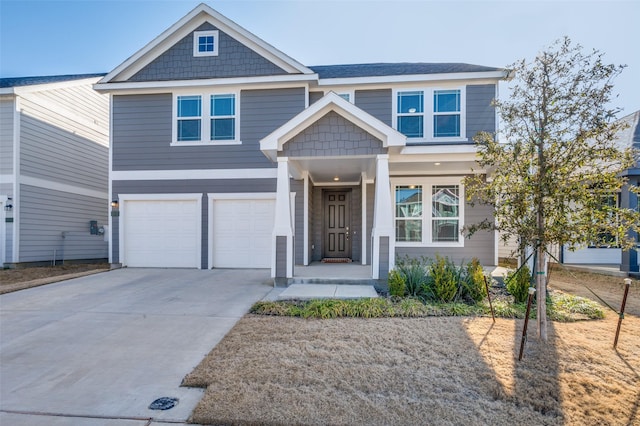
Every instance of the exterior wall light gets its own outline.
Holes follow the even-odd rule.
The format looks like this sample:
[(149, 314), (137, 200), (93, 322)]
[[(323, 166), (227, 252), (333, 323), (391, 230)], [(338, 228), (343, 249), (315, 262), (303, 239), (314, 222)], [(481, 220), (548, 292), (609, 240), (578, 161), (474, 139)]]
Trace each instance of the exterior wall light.
[(114, 217), (118, 217), (119, 215), (119, 204), (118, 200), (113, 200), (111, 203), (111, 208), (112, 208), (111, 212), (111, 216)]

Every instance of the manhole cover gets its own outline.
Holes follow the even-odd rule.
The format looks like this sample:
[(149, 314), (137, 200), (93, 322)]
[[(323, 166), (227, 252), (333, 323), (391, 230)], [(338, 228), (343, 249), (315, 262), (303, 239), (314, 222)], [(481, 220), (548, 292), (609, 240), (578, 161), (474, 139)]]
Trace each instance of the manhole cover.
[(149, 409), (154, 410), (167, 410), (173, 408), (179, 402), (178, 398), (166, 397), (162, 397), (157, 399), (150, 404)]

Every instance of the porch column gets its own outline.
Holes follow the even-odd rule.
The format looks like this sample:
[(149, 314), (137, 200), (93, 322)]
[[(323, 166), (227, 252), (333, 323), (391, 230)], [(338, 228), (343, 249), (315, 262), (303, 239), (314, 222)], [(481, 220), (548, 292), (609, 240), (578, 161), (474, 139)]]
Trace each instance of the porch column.
[(275, 209), (275, 220), (273, 234), (271, 275), (276, 281), (277, 285), (279, 280), (282, 282), (289, 278), (293, 277), (293, 235), (289, 172), (288, 157), (278, 157), (276, 202)]
[[(625, 184), (621, 191), (621, 200), (620, 207), (635, 210), (639, 208), (638, 197), (634, 192), (630, 191), (630, 186), (635, 185), (640, 187), (640, 177), (633, 178), (632, 176), (626, 186)], [(640, 271), (640, 266), (638, 260), (639, 251), (637, 247), (622, 251), (620, 270), (632, 274), (638, 274)], [(638, 241), (639, 234), (629, 229), (628, 234), (629, 238), (634, 239), (637, 243)]]
[(393, 205), (391, 199), (391, 191), (389, 175), (388, 154), (377, 155), (376, 167), (375, 193), (372, 238), (372, 277), (375, 279), (387, 279), (389, 270), (393, 269), (395, 265), (395, 234), (393, 224)]

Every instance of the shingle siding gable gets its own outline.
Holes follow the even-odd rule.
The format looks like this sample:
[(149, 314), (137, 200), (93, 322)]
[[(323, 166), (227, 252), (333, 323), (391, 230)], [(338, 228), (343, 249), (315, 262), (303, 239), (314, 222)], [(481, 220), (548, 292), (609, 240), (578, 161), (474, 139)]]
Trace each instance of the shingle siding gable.
[(258, 54), (211, 24), (206, 23), (198, 27), (195, 31), (219, 30), (219, 52), (218, 56), (193, 57), (193, 31), (134, 75), (128, 80), (133, 82), (152, 81), (183, 80), (196, 79), (246, 77), (288, 74), (287, 72)]

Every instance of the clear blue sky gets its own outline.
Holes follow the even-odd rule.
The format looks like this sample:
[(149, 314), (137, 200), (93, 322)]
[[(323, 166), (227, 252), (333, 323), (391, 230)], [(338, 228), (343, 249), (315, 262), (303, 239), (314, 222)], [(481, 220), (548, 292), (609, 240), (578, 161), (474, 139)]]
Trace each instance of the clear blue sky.
[[(492, 66), (506, 66), (521, 58), (532, 59), (543, 48), (565, 35), (588, 49), (594, 48), (604, 52), (606, 62), (629, 65), (616, 82), (615, 91), (619, 96), (614, 105), (624, 108), (623, 116), (640, 109), (640, 0), (614, 1), (455, 1), (374, 1), (370, 0), (332, 1), (251, 1), (245, 0), (205, 2), (243, 27), (305, 65), (378, 62), (462, 62)], [(0, 0), (0, 77), (109, 72), (194, 8), (201, 1), (181, 0)]]

